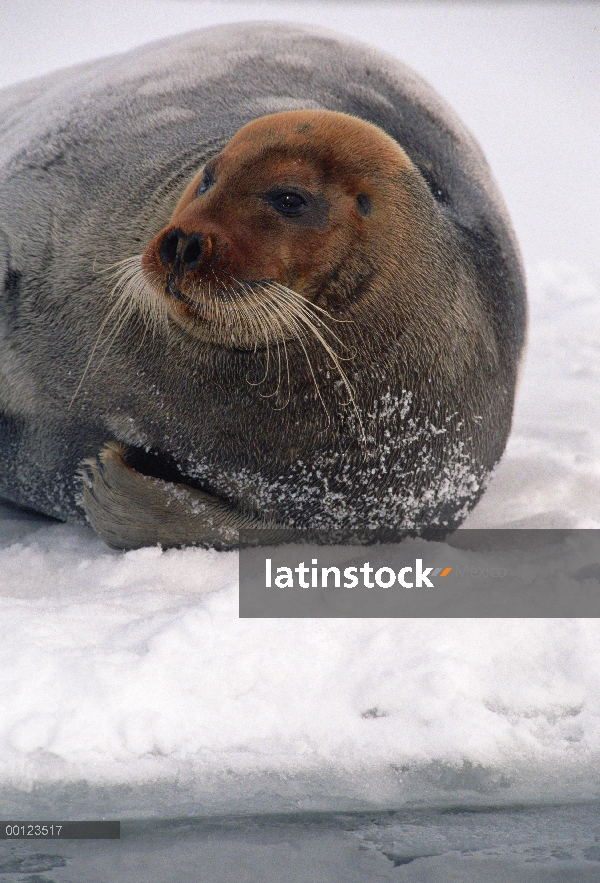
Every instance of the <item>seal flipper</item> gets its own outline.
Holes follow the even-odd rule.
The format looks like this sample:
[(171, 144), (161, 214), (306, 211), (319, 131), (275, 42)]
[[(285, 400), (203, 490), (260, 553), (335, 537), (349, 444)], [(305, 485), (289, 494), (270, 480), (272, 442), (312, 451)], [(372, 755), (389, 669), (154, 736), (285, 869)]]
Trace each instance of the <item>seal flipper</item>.
[(244, 529), (265, 528), (265, 524), (258, 519), (238, 512), (224, 502), (199, 490), (184, 485), (146, 476), (126, 464), (126, 447), (116, 443), (107, 443), (97, 457), (84, 461), (81, 472), (83, 483), (82, 503), (89, 522), (102, 539), (113, 548), (130, 549), (159, 544), (165, 548), (192, 545), (209, 546), (223, 551), (239, 547), (239, 530)]

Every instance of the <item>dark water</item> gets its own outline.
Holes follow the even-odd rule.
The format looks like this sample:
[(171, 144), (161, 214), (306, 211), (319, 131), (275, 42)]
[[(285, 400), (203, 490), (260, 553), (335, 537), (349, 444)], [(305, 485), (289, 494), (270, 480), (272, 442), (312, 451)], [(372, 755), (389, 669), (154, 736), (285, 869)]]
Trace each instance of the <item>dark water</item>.
[(383, 813), (282, 815), (163, 820), (122, 821), (121, 841), (0, 842), (0, 883), (254, 883), (370, 883), (374, 881), (450, 883), (600, 883), (600, 803), (581, 805), (474, 810), (420, 810)]

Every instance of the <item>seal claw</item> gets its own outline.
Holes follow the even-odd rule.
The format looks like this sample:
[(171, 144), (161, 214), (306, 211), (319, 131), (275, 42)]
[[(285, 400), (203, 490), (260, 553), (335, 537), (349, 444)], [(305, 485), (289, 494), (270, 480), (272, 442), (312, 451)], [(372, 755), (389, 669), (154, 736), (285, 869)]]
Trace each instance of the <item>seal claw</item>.
[(239, 529), (263, 528), (264, 522), (239, 512), (225, 502), (197, 489), (143, 475), (126, 463), (127, 447), (111, 441), (103, 447), (98, 456), (82, 461), (79, 474), (82, 481), (82, 505), (89, 523), (108, 545), (117, 549), (131, 549), (159, 544), (165, 548), (198, 545), (225, 550), (239, 547)]

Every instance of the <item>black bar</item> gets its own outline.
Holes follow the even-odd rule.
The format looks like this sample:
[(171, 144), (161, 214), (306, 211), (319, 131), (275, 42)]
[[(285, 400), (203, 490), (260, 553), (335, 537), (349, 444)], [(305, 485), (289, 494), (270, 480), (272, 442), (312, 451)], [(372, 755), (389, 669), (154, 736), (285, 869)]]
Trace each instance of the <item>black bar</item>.
[(120, 839), (120, 821), (8, 821), (0, 821), (0, 840), (18, 840), (95, 839)]

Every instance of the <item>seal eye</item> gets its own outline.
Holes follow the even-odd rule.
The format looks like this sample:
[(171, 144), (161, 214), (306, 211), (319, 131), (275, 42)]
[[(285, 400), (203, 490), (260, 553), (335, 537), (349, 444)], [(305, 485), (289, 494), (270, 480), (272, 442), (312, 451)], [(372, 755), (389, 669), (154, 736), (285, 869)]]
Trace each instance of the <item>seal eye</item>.
[(269, 196), (269, 203), (281, 214), (288, 217), (294, 217), (300, 214), (307, 208), (308, 204), (307, 200), (299, 193), (292, 191), (286, 191), (273, 194)]
[(356, 206), (359, 213), (364, 217), (366, 217), (371, 214), (372, 210), (372, 203), (368, 196), (363, 193), (359, 193), (356, 199)]
[(199, 196), (203, 194), (211, 187), (214, 182), (214, 179), (210, 172), (205, 168), (201, 181), (198, 186), (196, 190), (196, 195)]

